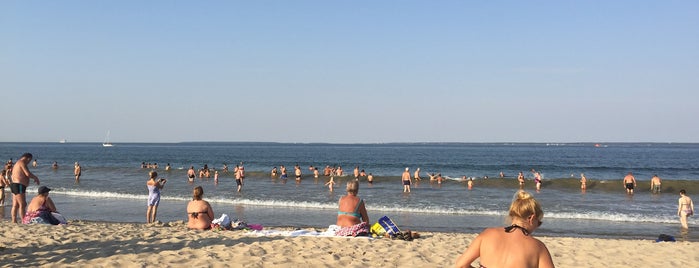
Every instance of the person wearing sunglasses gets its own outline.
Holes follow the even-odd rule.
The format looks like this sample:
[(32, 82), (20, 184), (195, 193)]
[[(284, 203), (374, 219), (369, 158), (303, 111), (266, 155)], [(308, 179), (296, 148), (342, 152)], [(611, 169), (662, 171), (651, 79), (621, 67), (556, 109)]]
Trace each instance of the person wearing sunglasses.
[(479, 267), (554, 267), (551, 255), (544, 243), (530, 235), (542, 225), (543, 211), (540, 204), (530, 193), (523, 191), (518, 191), (515, 195), (509, 210), (510, 225), (505, 227), (497, 227), (487, 228), (474, 239), (464, 253), (456, 259), (456, 267), (470, 267), (471, 263), (480, 257)]

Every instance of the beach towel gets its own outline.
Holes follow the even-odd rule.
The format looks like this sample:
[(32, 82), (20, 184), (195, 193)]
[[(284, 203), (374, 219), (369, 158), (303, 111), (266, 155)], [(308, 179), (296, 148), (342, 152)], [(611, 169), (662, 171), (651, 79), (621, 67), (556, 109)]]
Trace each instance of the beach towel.
[[(276, 236), (299, 237), (345, 237), (343, 236), (337, 236), (336, 233), (339, 230), (343, 228), (336, 225), (330, 225), (325, 231), (305, 230), (295, 230), (291, 231), (279, 230), (268, 229), (262, 230), (253, 230), (245, 233), (246, 235), (257, 236)], [(356, 236), (363, 238), (371, 238), (368, 236)]]
[(343, 227), (336, 231), (335, 234), (337, 236), (354, 236), (352, 237), (361, 236), (366, 236), (370, 234), (369, 225), (365, 222), (361, 222), (361, 223), (351, 226), (347, 227)]

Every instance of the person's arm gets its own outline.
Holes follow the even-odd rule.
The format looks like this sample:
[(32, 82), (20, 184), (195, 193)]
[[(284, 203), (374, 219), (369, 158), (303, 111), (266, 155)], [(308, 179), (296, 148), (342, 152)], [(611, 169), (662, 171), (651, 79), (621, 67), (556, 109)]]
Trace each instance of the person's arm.
[(678, 204), (677, 215), (680, 216), (681, 209), (682, 207), (682, 198), (679, 198), (678, 200)]
[(457, 258), (455, 265), (455, 267), (460, 268), (467, 267), (471, 267), (471, 263), (480, 256), (480, 245), (482, 241), (482, 237), (483, 233), (482, 233), (475, 238), (464, 252), (464, 253)]
[(208, 202), (206, 202), (207, 206), (207, 215), (208, 215), (210, 220), (213, 220), (214, 218), (214, 214), (213, 210), (211, 206)]
[(50, 212), (57, 212), (55, 205), (50, 197), (47, 197), (45, 203), (46, 207), (48, 208)]
[(370, 222), (367, 211), (365, 205), (364, 201), (361, 201), (360, 207), (359, 210), (363, 221), (367, 223), (369, 223)]
[(693, 215), (694, 208), (693, 204), (693, 202), (690, 197), (690, 203), (689, 203), (692, 215)]
[(554, 268), (555, 266), (553, 263), (550, 253), (545, 245), (546, 244), (541, 243), (542, 247), (544, 247), (540, 251), (538, 264), (539, 264), (538, 268)]
[(26, 176), (30, 178), (33, 178), (36, 184), (39, 185), (40, 183), (38, 177), (31, 172), (26, 166), (27, 165), (21, 165), (20, 168), (21, 170), (25, 175)]

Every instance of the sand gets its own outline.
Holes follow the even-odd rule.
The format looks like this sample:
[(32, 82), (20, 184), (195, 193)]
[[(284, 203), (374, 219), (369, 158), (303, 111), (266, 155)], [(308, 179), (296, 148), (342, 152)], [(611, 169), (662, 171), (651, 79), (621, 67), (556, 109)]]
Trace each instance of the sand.
[[(411, 241), (357, 238), (320, 237), (256, 236), (244, 231), (197, 231), (187, 230), (183, 222), (147, 224), (72, 221), (66, 226), (32, 225), (19, 225), (0, 220), (0, 266), (9, 267), (242, 267), (452, 267), (455, 260), (477, 234), (443, 233), (421, 232), (422, 238)], [(627, 240), (557, 237), (537, 237), (548, 246), (557, 267), (699, 267), (699, 242), (670, 242), (656, 243), (652, 240)], [(269, 229), (292, 230), (288, 228), (266, 228)]]

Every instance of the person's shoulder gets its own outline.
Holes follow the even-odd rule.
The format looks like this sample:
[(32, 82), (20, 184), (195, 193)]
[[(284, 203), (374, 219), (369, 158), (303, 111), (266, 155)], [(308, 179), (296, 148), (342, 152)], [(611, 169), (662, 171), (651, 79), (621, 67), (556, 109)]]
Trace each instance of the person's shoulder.
[(504, 229), (501, 227), (489, 227), (485, 229), (480, 233), (480, 236), (492, 236), (497, 235), (504, 232)]

